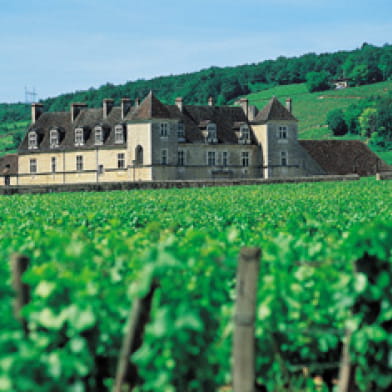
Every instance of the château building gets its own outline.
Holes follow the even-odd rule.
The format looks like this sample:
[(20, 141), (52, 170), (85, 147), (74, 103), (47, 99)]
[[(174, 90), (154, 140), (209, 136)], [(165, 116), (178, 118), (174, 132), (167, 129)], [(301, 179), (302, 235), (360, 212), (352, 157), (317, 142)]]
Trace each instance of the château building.
[(187, 105), (178, 97), (173, 105), (163, 104), (151, 91), (141, 103), (137, 99), (133, 104), (129, 99), (123, 98), (117, 108), (112, 99), (105, 99), (101, 108), (88, 108), (84, 103), (72, 103), (69, 112), (44, 112), (41, 104), (32, 104), (32, 121), (19, 147), (18, 154), (0, 159), (0, 173), (4, 178), (3, 185), (67, 184), (82, 183), (209, 179), (291, 177), (330, 174), (347, 174), (356, 172), (362, 175), (374, 174), (380, 164), (379, 159), (362, 142), (298, 141), (298, 120), (292, 115), (292, 100), (288, 99), (285, 107), (274, 96), (260, 112), (245, 99), (241, 99), (238, 106), (216, 106), (211, 97), (206, 105)]

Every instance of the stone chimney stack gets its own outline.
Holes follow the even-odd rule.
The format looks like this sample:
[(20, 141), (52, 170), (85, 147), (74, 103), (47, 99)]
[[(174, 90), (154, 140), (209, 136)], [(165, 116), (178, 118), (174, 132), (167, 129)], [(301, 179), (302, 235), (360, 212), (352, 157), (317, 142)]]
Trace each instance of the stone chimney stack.
[(178, 108), (181, 113), (183, 110), (183, 101), (182, 97), (178, 97), (177, 99), (176, 97), (175, 104)]
[(35, 123), (43, 112), (43, 104), (37, 103), (32, 103), (31, 108), (31, 115), (32, 123)]
[(82, 109), (87, 107), (87, 104), (83, 103), (71, 103), (71, 121), (74, 122), (76, 118)]
[(247, 98), (241, 98), (239, 102), (240, 102), (240, 105), (246, 117), (247, 118), (248, 118), (249, 108), (249, 103)]
[(131, 105), (131, 100), (128, 98), (122, 98), (121, 101), (121, 118), (124, 119), (128, 113), (130, 109), (132, 104)]
[(110, 113), (112, 109), (114, 104), (114, 100), (112, 99), (107, 98), (103, 100), (103, 118), (106, 119)]
[(136, 108), (140, 106), (140, 98), (136, 98), (135, 101), (135, 106)]
[(214, 106), (214, 100), (212, 96), (211, 95), (208, 99), (208, 106)]
[(292, 100), (293, 99), (289, 98), (287, 99), (286, 100), (286, 108), (291, 114), (292, 112)]

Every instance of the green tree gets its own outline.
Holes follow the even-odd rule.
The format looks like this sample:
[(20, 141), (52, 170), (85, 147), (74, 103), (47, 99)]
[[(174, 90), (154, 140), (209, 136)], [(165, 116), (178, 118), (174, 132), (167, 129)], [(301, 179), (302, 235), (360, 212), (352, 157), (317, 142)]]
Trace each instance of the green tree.
[(306, 74), (306, 83), (307, 87), (310, 92), (321, 91), (323, 91), (329, 89), (330, 87), (329, 83), (330, 75), (328, 72), (322, 71), (320, 72), (310, 72)]
[(353, 83), (358, 86), (359, 85), (366, 84), (366, 83), (369, 79), (369, 70), (367, 65), (365, 64), (359, 64), (355, 66), (354, 67), (350, 74), (348, 75), (350, 79), (352, 79)]
[(377, 109), (373, 107), (369, 107), (365, 109), (364, 110), (360, 116), (359, 119), (360, 128), (362, 136), (369, 137), (373, 134), (372, 133), (376, 131), (377, 127)]
[(343, 111), (340, 109), (334, 109), (327, 114), (327, 123), (329, 128), (333, 133), (335, 135), (342, 135), (346, 134), (348, 129), (345, 120)]

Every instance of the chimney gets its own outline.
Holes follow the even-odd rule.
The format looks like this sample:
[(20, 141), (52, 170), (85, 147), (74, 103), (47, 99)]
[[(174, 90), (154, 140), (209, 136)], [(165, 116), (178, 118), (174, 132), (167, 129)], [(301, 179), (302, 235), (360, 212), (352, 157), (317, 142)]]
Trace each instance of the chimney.
[(121, 118), (124, 119), (129, 111), (131, 107), (131, 100), (128, 98), (122, 98), (121, 101)]
[(287, 99), (286, 100), (286, 108), (291, 114), (292, 110), (292, 100), (293, 99), (289, 98)]
[(256, 117), (258, 112), (256, 107), (253, 105), (249, 105), (248, 108), (248, 121), (254, 121), (254, 120)]
[(135, 106), (136, 108), (140, 106), (140, 98), (137, 97), (135, 100)]
[(247, 119), (248, 117), (248, 99), (246, 98), (241, 98), (239, 102), (240, 102), (240, 105), (243, 110), (243, 111), (245, 115)]
[(37, 103), (32, 103), (31, 108), (32, 123), (35, 123), (38, 119), (42, 113), (43, 111), (43, 104)]
[(113, 99), (109, 99), (107, 98), (103, 100), (103, 118), (106, 119), (110, 113), (113, 107), (114, 102)]
[(211, 95), (208, 99), (208, 106), (214, 106), (214, 100), (212, 96)]
[(87, 104), (81, 103), (71, 103), (71, 120), (73, 123), (80, 112), (83, 108), (87, 107)]
[(182, 97), (178, 97), (177, 99), (176, 97), (175, 104), (178, 108), (181, 113), (183, 110), (183, 101)]

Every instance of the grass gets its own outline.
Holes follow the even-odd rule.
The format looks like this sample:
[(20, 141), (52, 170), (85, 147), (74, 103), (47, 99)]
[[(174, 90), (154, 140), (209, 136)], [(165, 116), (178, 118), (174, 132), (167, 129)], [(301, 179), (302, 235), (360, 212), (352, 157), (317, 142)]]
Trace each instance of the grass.
[(362, 99), (366, 99), (372, 96), (379, 95), (385, 95), (392, 90), (392, 81), (387, 81), (374, 84), (355, 87), (339, 90), (330, 90), (321, 92), (309, 93), (304, 83), (282, 86), (277, 86), (255, 93), (248, 95), (249, 102), (259, 108), (262, 108), (270, 100), (272, 96), (276, 96), (283, 103), (287, 97), (293, 98), (293, 114), (299, 119), (299, 137), (302, 139), (329, 139), (333, 137), (331, 132), (326, 125), (326, 118), (329, 111), (339, 108), (344, 109)]
[(384, 152), (376, 152), (378, 156), (382, 159), (387, 163), (391, 165), (392, 165), (392, 151), (388, 151)]

